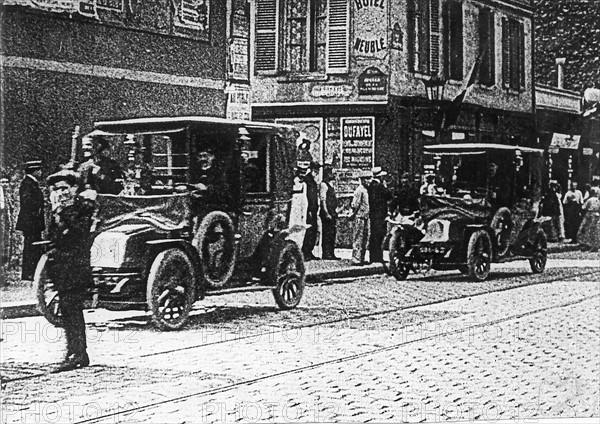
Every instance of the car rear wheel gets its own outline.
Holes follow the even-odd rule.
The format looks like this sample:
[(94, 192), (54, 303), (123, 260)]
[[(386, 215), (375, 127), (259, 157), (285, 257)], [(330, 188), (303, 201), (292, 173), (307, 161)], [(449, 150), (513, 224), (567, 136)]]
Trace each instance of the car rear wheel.
[(58, 292), (55, 287), (48, 274), (48, 255), (43, 253), (37, 265), (34, 276), (34, 283), (37, 288), (37, 300), (39, 312), (53, 325), (59, 327), (64, 327), (64, 320), (61, 313), (59, 303), (59, 297)]
[(192, 243), (197, 250), (199, 255), (203, 280), (207, 285), (213, 288), (221, 288), (231, 277), (234, 271), (236, 257), (234, 239), (234, 228), (232, 220), (226, 213), (219, 211), (213, 211), (205, 216), (201, 221), (195, 233), (194, 239)]
[(532, 257), (529, 260), (530, 266), (533, 273), (542, 273), (544, 272), (547, 260), (547, 239), (545, 234), (543, 230), (539, 230), (535, 237), (533, 245)]
[(468, 245), (467, 256), (467, 264), (470, 278), (476, 281), (484, 281), (488, 276), (490, 271), (492, 250), (491, 239), (487, 232), (480, 230), (471, 234)]
[(390, 274), (400, 281), (405, 280), (409, 273), (409, 264), (403, 262), (407, 249), (407, 244), (405, 238), (399, 233), (395, 233), (390, 240), (389, 263), (389, 268)]
[(153, 322), (160, 330), (177, 330), (184, 327), (195, 299), (195, 292), (196, 277), (194, 267), (189, 257), (182, 249), (172, 248), (160, 252), (154, 260), (150, 269), (147, 286), (147, 302), (152, 315)]
[(305, 283), (305, 268), (302, 254), (297, 244), (293, 241), (285, 240), (274, 256), (274, 260), (270, 267), (271, 281), (275, 286), (273, 293), (276, 303), (280, 309), (284, 310), (293, 309), (299, 304), (303, 294)]

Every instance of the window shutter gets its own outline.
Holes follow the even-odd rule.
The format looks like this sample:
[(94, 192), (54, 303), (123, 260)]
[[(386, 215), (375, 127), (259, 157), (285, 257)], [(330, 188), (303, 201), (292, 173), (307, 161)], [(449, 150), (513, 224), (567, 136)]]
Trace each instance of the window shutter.
[(415, 57), (418, 47), (416, 42), (417, 38), (416, 33), (418, 26), (416, 23), (417, 14), (415, 6), (414, 0), (408, 0), (407, 5), (408, 29), (407, 39), (408, 47), (408, 68), (411, 72), (415, 72)]
[(518, 60), (520, 72), (519, 73), (519, 88), (524, 91), (525, 85), (525, 43), (524, 24), (521, 22), (519, 22), (519, 29), (518, 34), (519, 38), (517, 42), (519, 43), (519, 53)]
[(450, 78), (458, 81), (462, 80), (464, 76), (463, 63), (463, 25), (462, 2), (452, 2), (450, 9), (450, 17), (451, 25), (450, 29), (451, 39), (451, 59), (452, 63), (450, 71)]
[(495, 36), (494, 31), (495, 27), (494, 22), (494, 13), (489, 9), (483, 8), (479, 10), (479, 53), (483, 55), (481, 63), (479, 78), (480, 83), (487, 86), (493, 86), (495, 82)]
[(431, 0), (430, 7), (430, 70), (431, 74), (439, 74), (440, 68), (440, 41), (441, 37), (440, 30), (440, 5), (439, 0)]
[(502, 79), (503, 87), (508, 88), (510, 84), (510, 39), (509, 23), (507, 18), (502, 18)]
[(276, 71), (278, 60), (278, 39), (277, 34), (278, 0), (256, 0), (256, 32), (255, 36), (256, 48), (255, 67), (256, 71)]
[(349, 20), (350, 16), (349, 9), (350, 2), (347, 0), (329, 0), (329, 11), (328, 15), (329, 23), (327, 35), (327, 68), (326, 72), (329, 74), (342, 73), (347, 73), (349, 70), (349, 28), (350, 24)]

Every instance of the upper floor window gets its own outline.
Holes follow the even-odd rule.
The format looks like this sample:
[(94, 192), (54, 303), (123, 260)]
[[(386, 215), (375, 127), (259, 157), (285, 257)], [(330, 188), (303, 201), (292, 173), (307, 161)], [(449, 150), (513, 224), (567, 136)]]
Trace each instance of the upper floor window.
[(444, 16), (444, 32), (445, 60), (444, 72), (446, 76), (450, 79), (459, 81), (463, 79), (463, 17), (462, 2), (453, 0), (444, 3), (443, 18)]
[(255, 70), (261, 72), (289, 71), (295, 73), (317, 72), (322, 73), (347, 73), (349, 66), (349, 10), (350, 2), (346, 0), (256, 0), (255, 53)]
[(525, 61), (524, 52), (525, 48), (524, 31), (524, 27), (523, 23), (517, 20), (508, 18), (502, 18), (502, 73), (503, 87), (519, 91), (523, 90), (525, 86)]
[(479, 11), (478, 25), (479, 43), (479, 53), (481, 57), (481, 63), (479, 71), (479, 83), (483, 85), (490, 86), (495, 85), (495, 21), (494, 12), (487, 8), (481, 8)]

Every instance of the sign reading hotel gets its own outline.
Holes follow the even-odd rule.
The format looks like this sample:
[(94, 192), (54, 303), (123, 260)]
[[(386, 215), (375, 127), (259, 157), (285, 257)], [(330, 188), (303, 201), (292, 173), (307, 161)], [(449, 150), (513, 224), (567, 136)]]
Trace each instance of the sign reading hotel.
[(355, 169), (362, 169), (366, 170), (372, 168), (373, 157), (374, 135), (374, 117), (353, 117), (351, 118), (341, 118), (342, 161), (342, 168)]
[(353, 45), (353, 49), (356, 56), (362, 56), (383, 58), (387, 52), (388, 47), (387, 24), (388, 20), (387, 13), (387, 0), (353, 0), (354, 10), (354, 23), (355, 27)]

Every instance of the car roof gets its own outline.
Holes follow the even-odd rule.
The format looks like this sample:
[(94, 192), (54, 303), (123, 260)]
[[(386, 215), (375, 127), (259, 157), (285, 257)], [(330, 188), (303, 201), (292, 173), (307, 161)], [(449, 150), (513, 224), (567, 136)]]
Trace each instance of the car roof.
[(291, 126), (284, 125), (265, 122), (254, 121), (238, 120), (206, 116), (174, 116), (170, 117), (149, 117), (95, 122), (94, 127), (98, 130), (110, 133), (113, 132), (121, 133), (128, 132), (137, 132), (180, 129), (192, 125), (220, 126), (229, 127), (232, 129), (243, 126), (249, 129), (261, 129), (265, 130), (272, 129), (292, 129)]
[(528, 147), (511, 145), (488, 143), (452, 143), (450, 144), (441, 144), (424, 146), (425, 151), (428, 153), (445, 154), (471, 154), (484, 153), (487, 151), (501, 150), (506, 151), (517, 151), (531, 153), (537, 153), (542, 154), (545, 150)]

